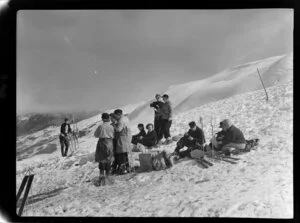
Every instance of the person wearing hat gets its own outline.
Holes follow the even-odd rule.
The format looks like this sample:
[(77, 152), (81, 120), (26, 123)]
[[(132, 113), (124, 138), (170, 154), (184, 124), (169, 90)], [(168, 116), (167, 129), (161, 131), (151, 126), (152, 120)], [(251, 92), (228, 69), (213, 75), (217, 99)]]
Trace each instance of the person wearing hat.
[(71, 130), (69, 119), (67, 117), (64, 119), (64, 123), (61, 125), (59, 139), (61, 146), (61, 151), (62, 157), (63, 157), (67, 156), (68, 150), (70, 143), (67, 135), (72, 133), (72, 128)]
[(224, 134), (224, 136), (221, 140), (221, 144), (220, 142), (219, 147), (225, 154), (230, 154), (233, 150), (240, 149), (245, 149), (246, 145), (246, 141), (242, 132), (242, 131), (233, 125), (230, 120), (226, 119), (221, 122), (221, 127)]
[(158, 139), (159, 142), (162, 138), (163, 137), (161, 129), (162, 125), (162, 121), (161, 116), (162, 116), (161, 112), (161, 108), (162, 108), (164, 103), (161, 99), (161, 95), (160, 94), (156, 94), (155, 97), (156, 101), (152, 102), (150, 105), (150, 107), (154, 108), (154, 130), (156, 131)]
[[(190, 130), (177, 142), (177, 145), (173, 153), (175, 155), (179, 156), (179, 158), (182, 158), (186, 156), (189, 156), (191, 151), (195, 149), (199, 149), (203, 148), (203, 145), (205, 141), (204, 133), (202, 129), (198, 127), (194, 121), (193, 121), (189, 123)], [(180, 150), (185, 147), (189, 148), (181, 153)]]
[(111, 165), (114, 159), (113, 148), (114, 131), (114, 127), (110, 124), (110, 117), (108, 113), (103, 113), (101, 117), (102, 118), (102, 122), (96, 130), (94, 134), (95, 138), (99, 138), (96, 148), (95, 157), (95, 162), (99, 162), (99, 172), (100, 170), (99, 182), (109, 180), (110, 171), (111, 169)]
[(153, 124), (150, 123), (146, 125), (147, 131), (148, 129), (146, 136), (140, 136), (138, 142), (147, 147), (151, 147), (150, 148), (154, 146), (155, 144), (156, 146), (157, 140), (157, 135), (155, 129), (154, 131), (154, 127)]
[(115, 154), (115, 163), (113, 168), (121, 174), (124, 174), (128, 172), (130, 167), (129, 165), (128, 152), (131, 152), (132, 147), (131, 140), (132, 139), (131, 134), (130, 128), (128, 127), (126, 122), (123, 117), (123, 111), (120, 109), (116, 109), (114, 112), (114, 118), (116, 119), (116, 123), (113, 123), (114, 128), (115, 132), (116, 143)]

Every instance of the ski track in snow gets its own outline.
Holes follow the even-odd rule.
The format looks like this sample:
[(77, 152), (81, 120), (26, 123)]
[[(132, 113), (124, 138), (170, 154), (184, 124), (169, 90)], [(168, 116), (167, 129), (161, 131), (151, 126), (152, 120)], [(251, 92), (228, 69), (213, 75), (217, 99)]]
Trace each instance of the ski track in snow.
[[(59, 151), (32, 159), (25, 159), (17, 163), (17, 190), (20, 184), (27, 166), (33, 166), (35, 175), (30, 195), (41, 200), (25, 206), (24, 216), (156, 216), (235, 217), (268, 218), (293, 218), (293, 212), (293, 80), (285, 84), (277, 85), (267, 88), (270, 102), (266, 103), (264, 90), (250, 92), (215, 102), (178, 114), (174, 118), (171, 130), (173, 136), (188, 130), (187, 124), (193, 120), (199, 122), (199, 116), (203, 117), (204, 130), (207, 141), (211, 138), (211, 131), (210, 120), (213, 116), (215, 121), (214, 130), (218, 132), (218, 123), (225, 118), (231, 119), (234, 124), (244, 132), (246, 139), (259, 138), (260, 142), (258, 149), (238, 156), (242, 159), (236, 164), (209, 160), (215, 164), (211, 168), (205, 169), (200, 168), (195, 161), (186, 158), (174, 165), (171, 169), (141, 173), (129, 179), (130, 175), (118, 176), (114, 178), (115, 184), (103, 187), (95, 187), (92, 182), (98, 175), (98, 167), (94, 160), (94, 155), (97, 139), (90, 134), (79, 139), (80, 149), (72, 157), (62, 158)], [(78, 129), (84, 128), (98, 121), (99, 117), (95, 117), (79, 122)], [(174, 149), (176, 144), (174, 143), (160, 147), (171, 153)], [(138, 153), (132, 153), (131, 158), (137, 162)], [(38, 138), (42, 135), (41, 131), (31, 135)], [(58, 134), (58, 130), (54, 129), (51, 134)], [(96, 128), (98, 124), (91, 129)]]

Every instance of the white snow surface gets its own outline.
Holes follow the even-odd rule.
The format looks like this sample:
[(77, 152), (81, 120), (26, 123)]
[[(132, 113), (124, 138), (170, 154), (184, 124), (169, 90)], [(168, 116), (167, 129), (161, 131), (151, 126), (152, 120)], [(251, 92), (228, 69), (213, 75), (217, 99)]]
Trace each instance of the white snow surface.
[[(293, 218), (293, 98), (292, 55), (286, 55), (249, 63), (235, 68), (235, 74), (226, 70), (205, 80), (174, 86), (167, 91), (173, 97), (175, 106), (179, 107), (184, 104), (184, 111), (179, 110), (174, 116), (171, 131), (172, 136), (181, 134), (188, 130), (188, 123), (193, 120), (199, 123), (199, 117), (203, 116), (204, 132), (208, 142), (211, 135), (210, 120), (214, 119), (214, 131), (218, 131), (218, 123), (225, 118), (229, 118), (235, 125), (243, 131), (246, 139), (260, 138), (260, 143), (257, 149), (239, 156), (238, 164), (232, 164), (210, 160), (214, 165), (207, 169), (200, 168), (195, 161), (187, 158), (177, 163), (170, 169), (159, 171), (114, 177), (115, 182), (112, 186), (96, 187), (92, 183), (99, 175), (98, 165), (94, 161), (94, 155), (97, 139), (93, 137), (93, 133), (99, 123), (100, 115), (78, 122), (78, 128), (87, 130), (87, 134), (79, 139), (79, 149), (71, 157), (63, 158), (60, 154), (60, 148), (58, 140), (59, 128), (50, 127), (26, 136), (17, 137), (17, 156), (23, 156), (22, 160), (16, 162), (17, 172), (16, 177), (17, 181), (16, 190), (18, 190), (27, 167), (31, 167), (35, 175), (31, 191), (29, 195), (29, 204), (25, 207), (23, 215), (28, 216), (158, 216), (227, 217), (274, 218)], [(264, 90), (255, 85), (257, 89), (249, 89), (254, 82), (249, 82), (249, 87), (246, 93), (236, 91), (233, 97), (230, 93), (222, 99), (211, 100), (200, 106), (196, 106), (196, 97), (203, 86), (208, 92), (211, 88), (206, 83), (210, 83), (213, 89), (222, 95), (224, 87), (230, 89), (234, 88), (239, 85), (231, 83), (242, 83), (244, 77), (258, 75), (253, 73), (257, 64), (265, 81), (272, 80), (270, 84), (266, 84), (270, 100), (266, 103)], [(151, 119), (154, 114), (147, 103), (141, 103), (127, 107), (130, 113), (136, 106), (140, 110), (137, 116), (141, 117), (148, 112)], [(57, 148), (53, 153), (36, 155), (36, 151), (43, 151), (49, 143), (56, 144)], [(173, 143), (159, 148), (171, 153), (177, 145)], [(138, 153), (130, 153), (130, 160), (138, 166)], [(191, 99), (195, 101), (195, 106), (189, 105)], [(185, 96), (179, 98), (181, 91)], [(130, 120), (131, 125), (134, 126), (134, 121)], [(276, 75), (276, 81), (272, 75)]]
[[(97, 165), (94, 161), (94, 152), (97, 140), (91, 137), (80, 139), (80, 150), (73, 156), (69, 158), (63, 158), (58, 155), (36, 163), (31, 163), (35, 176), (31, 193), (39, 201), (26, 206), (24, 215), (33, 216), (187, 216), (212, 217), (293, 218), (293, 145), (292, 141), (293, 133), (293, 81), (287, 83), (267, 88), (269, 95), (269, 103), (265, 101), (264, 91), (260, 90), (239, 95), (230, 98), (207, 104), (175, 116), (171, 131), (174, 136), (187, 130), (187, 123), (192, 120), (198, 120), (199, 116), (203, 117), (205, 134), (208, 139), (210, 135), (210, 118), (214, 117), (216, 121), (215, 130), (219, 121), (226, 117), (230, 117), (234, 124), (244, 132), (247, 139), (254, 138), (260, 138), (260, 144), (257, 150), (238, 156), (242, 159), (236, 164), (212, 161), (215, 165), (207, 169), (201, 169), (194, 160), (186, 159), (174, 165), (171, 169), (138, 174), (129, 180), (124, 179), (130, 176), (115, 177), (115, 184), (111, 186), (97, 187), (87, 180), (93, 181), (98, 175)], [(25, 170), (21, 162), (17, 162), (17, 187), (19, 186)], [(170, 152), (175, 148), (175, 143), (160, 148)], [(138, 153), (131, 153), (136, 159)]]

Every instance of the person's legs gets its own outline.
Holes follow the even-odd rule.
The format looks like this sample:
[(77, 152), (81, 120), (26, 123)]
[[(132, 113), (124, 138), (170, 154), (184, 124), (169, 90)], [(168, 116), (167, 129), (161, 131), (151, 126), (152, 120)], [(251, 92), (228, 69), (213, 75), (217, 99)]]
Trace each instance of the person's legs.
[(157, 118), (155, 121), (156, 124), (155, 129), (155, 130), (157, 134), (157, 141), (160, 142), (163, 137), (163, 120), (161, 118)]
[(163, 134), (165, 139), (168, 139), (166, 140), (170, 139), (171, 135), (170, 137), (170, 128), (172, 124), (172, 120), (163, 120), (165, 121), (164, 128), (164, 134)]
[(188, 148), (187, 150), (181, 151), (178, 153), (178, 155), (180, 159), (186, 157), (190, 157), (190, 151)]
[(124, 153), (123, 157), (124, 163), (127, 169), (128, 167), (129, 169), (129, 162), (128, 153), (126, 153), (128, 152)]
[(64, 140), (62, 136), (59, 136), (59, 140), (61, 145), (61, 152), (63, 158), (64, 156)]
[(224, 145), (221, 149), (225, 154), (229, 154), (231, 152), (236, 149), (241, 150), (245, 149), (246, 145), (245, 143), (231, 143)]
[(64, 155), (67, 156), (68, 150), (70, 143), (69, 145), (69, 141), (66, 137), (65, 139), (65, 146), (66, 146)]
[(152, 147), (156, 144), (146, 139), (142, 139), (141, 142), (141, 144), (147, 147)]
[(120, 168), (121, 162), (121, 156), (123, 156), (119, 153), (116, 153), (115, 156), (115, 166), (116, 168), (114, 169), (118, 170)]
[(186, 141), (185, 137), (184, 137), (180, 138), (180, 139), (177, 143), (177, 145), (174, 151), (175, 153), (179, 153), (179, 150), (183, 148), (185, 145), (185, 141)]
[(155, 118), (154, 123), (154, 129), (157, 135), (157, 141), (160, 141), (161, 140), (163, 136), (162, 131), (162, 122), (161, 118)]

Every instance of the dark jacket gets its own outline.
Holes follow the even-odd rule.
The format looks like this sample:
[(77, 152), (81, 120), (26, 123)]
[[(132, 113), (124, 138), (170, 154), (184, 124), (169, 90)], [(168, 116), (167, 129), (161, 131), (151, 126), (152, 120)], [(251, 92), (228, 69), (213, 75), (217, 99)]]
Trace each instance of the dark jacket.
[(216, 133), (216, 140), (218, 141), (222, 141), (223, 137), (224, 139), (225, 132), (222, 130)]
[(142, 130), (137, 134), (132, 136), (132, 138), (131, 143), (136, 145), (138, 143), (139, 139), (140, 136), (144, 136), (142, 137), (146, 136), (146, 133), (144, 129)]
[(196, 130), (194, 131), (191, 130), (191, 128), (188, 132), (188, 135), (194, 138), (193, 142), (194, 141), (197, 142), (201, 145), (203, 145), (205, 143), (205, 139), (203, 130), (201, 129), (197, 126)]
[(147, 146), (154, 146), (156, 144), (157, 140), (157, 135), (155, 130), (151, 131), (151, 132), (146, 134), (146, 136), (144, 136), (142, 140), (142, 144), (146, 145)]
[[(65, 136), (67, 136), (67, 133), (71, 133), (72, 131), (71, 126), (70, 128), (70, 124), (63, 123), (61, 126), (60, 131), (60, 133), (64, 135)], [(66, 133), (66, 127), (68, 127), (68, 131)]]
[(137, 134), (133, 136), (136, 137), (144, 136), (142, 137), (146, 136), (146, 132), (144, 129), (142, 130)]
[(150, 107), (156, 108), (155, 113), (155, 118), (157, 118), (161, 117), (161, 113), (159, 111), (163, 106), (164, 103), (161, 101), (155, 101), (154, 103), (153, 101), (150, 105)]
[(225, 133), (224, 137), (222, 141), (222, 146), (227, 144), (230, 143), (246, 143), (243, 133), (238, 128), (233, 125), (225, 132)]
[(168, 102), (163, 103), (163, 105), (161, 109), (160, 110), (161, 114), (161, 118), (163, 119), (167, 119), (166, 120), (170, 118), (172, 119), (173, 112), (172, 111), (172, 103), (170, 101), (166, 101)]

